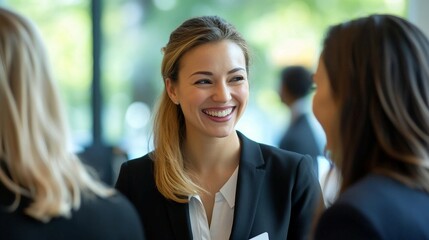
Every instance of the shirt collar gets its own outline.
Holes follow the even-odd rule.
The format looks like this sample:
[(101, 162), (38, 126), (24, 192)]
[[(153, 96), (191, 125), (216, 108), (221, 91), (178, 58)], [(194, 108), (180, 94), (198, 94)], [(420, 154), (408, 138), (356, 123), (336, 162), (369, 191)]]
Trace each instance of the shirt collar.
[(231, 209), (232, 208), (235, 206), (236, 189), (237, 183), (238, 169), (238, 165), (234, 172), (229, 179), (220, 190), (220, 192), (226, 200)]
[[(230, 208), (233, 208), (235, 205), (235, 200), (238, 172), (238, 165), (237, 167), (231, 176), (228, 180), (220, 190), (221, 195), (225, 198)], [(190, 202), (192, 198), (194, 198), (201, 202), (203, 202), (198, 194), (194, 194), (187, 197)]]
[(299, 99), (298, 99), (292, 104), (290, 108), (292, 121), (296, 119), (300, 116), (304, 114), (307, 114), (312, 112), (312, 106), (311, 97), (307, 96), (304, 97)]

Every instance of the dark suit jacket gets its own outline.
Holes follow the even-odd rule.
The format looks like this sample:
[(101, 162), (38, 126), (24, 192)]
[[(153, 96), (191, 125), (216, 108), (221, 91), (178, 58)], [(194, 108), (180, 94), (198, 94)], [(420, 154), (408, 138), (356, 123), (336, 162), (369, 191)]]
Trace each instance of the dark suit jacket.
[[(321, 195), (320, 186), (312, 170), (310, 157), (282, 150), (271, 146), (260, 144), (250, 140), (238, 132), (241, 142), (241, 153), (237, 184), (235, 209), (232, 230), (230, 239), (248, 239), (268, 231), (269, 239), (305, 239), (311, 223), (316, 204)], [(181, 204), (167, 200), (158, 191), (154, 181), (153, 162), (147, 154), (141, 158), (127, 162), (122, 165), (116, 187), (127, 196), (135, 205), (138, 210), (148, 239), (192, 239), (192, 233), (189, 217), (188, 204)]]
[(372, 174), (352, 186), (341, 195), (337, 202), (328, 209), (322, 216), (316, 229), (315, 239), (387, 239), (391, 240), (400, 239), (429, 239), (429, 194), (418, 190), (412, 189), (395, 180), (385, 176)]
[(279, 147), (286, 150), (293, 151), (298, 153), (310, 155), (313, 159), (313, 167), (317, 176), (318, 173), (318, 167), (317, 156), (324, 155), (317, 143), (317, 141), (308, 118), (310, 117), (306, 114), (302, 114), (293, 121), (288, 128), (285, 134), (279, 143)]
[(121, 194), (117, 194), (111, 197), (103, 199), (95, 197), (95, 198), (83, 200), (79, 211), (73, 211), (71, 218), (53, 218), (49, 223), (44, 223), (34, 219), (23, 213), (24, 209), (30, 202), (28, 199), (24, 198), (19, 208), (13, 212), (6, 211), (6, 206), (9, 206), (13, 200), (13, 194), (0, 183), (0, 239), (5, 240), (26, 240), (30, 239), (45, 240), (114, 240), (121, 240), (125, 239), (140, 240), (144, 238), (138, 216), (132, 204)]

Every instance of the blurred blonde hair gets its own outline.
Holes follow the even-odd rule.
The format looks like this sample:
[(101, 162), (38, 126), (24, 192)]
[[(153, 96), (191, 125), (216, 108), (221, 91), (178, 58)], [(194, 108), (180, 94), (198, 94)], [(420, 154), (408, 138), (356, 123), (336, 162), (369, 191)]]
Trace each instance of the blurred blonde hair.
[(90, 175), (75, 154), (71, 151), (65, 118), (58, 93), (52, 76), (43, 43), (37, 30), (31, 22), (24, 17), (0, 7), (0, 103), (1, 108), (0, 123), (0, 180), (15, 196), (15, 201), (8, 207), (12, 211), (16, 210), (21, 202), (23, 196), (29, 198), (31, 202), (25, 209), (25, 213), (34, 218), (47, 223), (51, 218), (59, 216), (70, 217), (72, 211), (80, 208), (82, 195), (110, 196), (114, 191), (105, 186)]

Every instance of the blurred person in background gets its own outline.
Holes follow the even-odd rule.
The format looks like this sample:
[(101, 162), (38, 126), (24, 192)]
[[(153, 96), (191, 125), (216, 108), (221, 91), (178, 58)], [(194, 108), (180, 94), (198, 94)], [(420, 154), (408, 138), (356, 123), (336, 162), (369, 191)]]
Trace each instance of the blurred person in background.
[(319, 123), (315, 118), (312, 111), (312, 91), (313, 83), (312, 74), (304, 66), (289, 66), (282, 69), (280, 76), (280, 95), (281, 101), (290, 109), (290, 119), (289, 124), (284, 134), (279, 143), (279, 147), (283, 149), (309, 155), (313, 158), (313, 167), (316, 175), (319, 175), (318, 157), (323, 157), (326, 140), (323, 130)]
[(65, 117), (41, 37), (35, 26), (27, 19), (7, 9), (0, 8), (0, 182), (0, 239), (94, 239), (144, 239), (138, 216), (132, 204), (118, 192), (104, 185), (93, 176), (71, 150)]
[(338, 170), (341, 179), (339, 197), (320, 217), (315, 232), (315, 239), (429, 239), (429, 143), (429, 40), (415, 25), (397, 16), (382, 14), (378, 14), (356, 19), (336, 25), (330, 28), (325, 39), (318, 67), (314, 78), (317, 88), (312, 109), (323, 127), (327, 137), (327, 147)]
[(140, 158), (129, 161), (122, 165), (116, 187), (130, 199), (138, 209), (148, 239), (249, 239), (257, 236), (260, 239), (306, 239), (309, 233), (314, 211), (321, 196), (320, 187), (312, 170), (312, 161), (310, 157), (255, 142), (234, 129), (245, 111), (249, 95), (249, 50), (246, 42), (231, 24), (216, 16), (204, 16), (188, 19), (171, 33), (169, 41), (163, 49), (162, 73), (164, 88), (156, 113), (154, 123), (154, 151)]

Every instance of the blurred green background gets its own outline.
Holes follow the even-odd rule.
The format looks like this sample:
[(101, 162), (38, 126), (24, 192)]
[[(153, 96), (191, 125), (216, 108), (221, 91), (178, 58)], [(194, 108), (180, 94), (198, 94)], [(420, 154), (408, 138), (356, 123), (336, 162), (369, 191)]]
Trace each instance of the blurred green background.
[[(233, 23), (249, 42), (253, 57), (250, 74), (251, 96), (248, 108), (237, 128), (255, 140), (274, 145), (287, 125), (289, 111), (281, 103), (278, 96), (279, 69), (286, 65), (303, 64), (314, 71), (324, 33), (328, 26), (348, 19), (373, 13), (390, 13), (406, 17), (408, 5), (407, 0), (211, 0), (101, 0), (102, 9), (101, 87), (103, 96), (102, 123), (102, 139), (105, 144), (119, 147), (128, 153), (128, 157), (132, 158), (143, 154), (150, 150), (151, 114), (152, 108), (162, 89), (162, 80), (160, 72), (161, 49), (168, 41), (169, 33), (187, 18), (202, 15), (218, 15)], [(43, 34), (66, 105), (74, 142), (77, 152), (92, 143), (91, 83), (92, 69), (91, 0), (4, 0), (0, 3), (25, 15), (35, 22)]]

